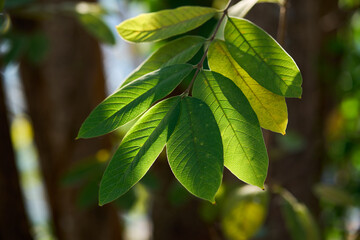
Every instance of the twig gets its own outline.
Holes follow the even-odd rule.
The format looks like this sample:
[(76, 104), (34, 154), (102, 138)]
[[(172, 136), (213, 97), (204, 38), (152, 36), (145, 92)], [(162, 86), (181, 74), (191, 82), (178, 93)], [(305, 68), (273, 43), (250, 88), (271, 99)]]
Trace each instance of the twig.
[(208, 52), (211, 42), (214, 40), (217, 33), (219, 29), (222, 22), (227, 14), (227, 12), (229, 8), (231, 5), (232, 0), (230, 0), (227, 5), (225, 9), (224, 8), (223, 13), (220, 19), (217, 24), (215, 29), (211, 36), (208, 40), (209, 42), (207, 47), (200, 61), (196, 66), (196, 71), (187, 89), (183, 92), (182, 96), (186, 96), (189, 94), (190, 90), (192, 87), (197, 76), (202, 68)]

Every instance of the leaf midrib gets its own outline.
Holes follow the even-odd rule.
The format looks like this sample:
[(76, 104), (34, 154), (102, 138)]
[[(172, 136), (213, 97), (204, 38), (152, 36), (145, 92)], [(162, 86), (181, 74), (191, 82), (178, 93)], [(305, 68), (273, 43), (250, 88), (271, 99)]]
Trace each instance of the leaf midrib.
[[(107, 118), (104, 121), (100, 122), (91, 128), (88, 129), (83, 135), (87, 134), (89, 132), (93, 131), (93, 129), (96, 129), (103, 124), (103, 122), (107, 121), (112, 118), (117, 114), (121, 112), (123, 112), (124, 108), (128, 107), (129, 105), (134, 103), (136, 101), (142, 97), (143, 97), (148, 94), (150, 95), (153, 93), (148, 93), (152, 91), (155, 92), (154, 88), (155, 90), (156, 84), (155, 86), (142, 94), (125, 105), (119, 110), (116, 111)], [(113, 129), (114, 130), (117, 128)]]
[[(221, 49), (220, 49), (223, 53), (224, 56), (226, 56), (233, 67), (236, 71), (237, 76), (239, 76), (247, 87), (248, 87), (253, 94), (257, 100), (265, 110), (271, 117), (274, 121), (274, 122), (279, 129), (282, 130), (281, 126), (280, 126), (276, 120), (273, 115), (265, 106), (255, 93), (253, 89), (248, 84), (242, 76), (236, 67), (233, 61), (236, 61), (232, 59), (228, 56), (223, 48), (222, 44), (221, 43), (217, 44), (219, 45)], [(258, 85), (262, 87), (260, 84)]]
[(146, 32), (150, 32), (161, 31), (168, 28), (179, 25), (180, 24), (184, 24), (182, 23), (188, 22), (192, 20), (195, 20), (201, 17), (213, 14), (215, 15), (216, 12), (215, 11), (212, 13), (208, 13), (196, 16), (196, 17), (184, 20), (171, 25), (166, 25), (159, 28), (154, 29), (150, 29), (140, 30), (128, 28), (121, 27), (120, 28), (121, 24), (118, 26), (121, 30), (121, 28), (126, 31), (130, 31), (139, 33)]
[[(138, 157), (141, 150), (150, 140), (151, 137), (155, 135), (154, 134), (159, 127), (160, 126), (161, 126), (164, 121), (168, 119), (168, 116), (172, 114), (173, 110), (176, 108), (179, 103), (179, 99), (178, 99), (176, 104), (174, 104), (171, 108), (165, 115), (159, 123), (154, 129), (150, 135), (149, 135), (147, 140), (143, 143), (142, 147), (140, 147), (136, 150), (138, 150), (137, 154), (133, 157), (133, 159), (130, 164), (126, 167), (122, 176), (116, 183), (114, 187), (112, 189), (111, 187), (111, 192), (118, 187), (120, 183), (124, 181), (125, 176), (127, 176), (130, 168), (131, 170), (135, 159), (138, 159), (137, 164), (141, 158)], [(108, 193), (105, 201), (106, 203), (109, 198), (110, 193)], [(147, 150), (143, 155), (147, 154), (146, 153), (152, 145), (151, 143)], [(166, 128), (166, 126), (160, 133), (158, 136), (160, 136)], [(157, 156), (155, 159), (156, 160)]]
[[(201, 153), (199, 158), (199, 152), (197, 146), (196, 148), (195, 139), (195, 133), (193, 123), (190, 112), (189, 107), (187, 106), (190, 106), (186, 103), (188, 115), (189, 115), (189, 119), (190, 125), (189, 123), (191, 134), (191, 136), (193, 141), (191, 141), (195, 152), (192, 156), (195, 155), (196, 157), (196, 159), (202, 159), (201, 155)], [(198, 185), (193, 185), (194, 188), (196, 188), (196, 192), (201, 192), (196, 186)], [(197, 161), (198, 164), (200, 162), (201, 165), (205, 165), (203, 163), (203, 161)], [(187, 161), (185, 165), (185, 166), (187, 165), (189, 161)]]
[(224, 114), (225, 117), (231, 127), (232, 130), (234, 134), (235, 135), (238, 142), (246, 157), (257, 180), (261, 182), (261, 180), (257, 175), (248, 156), (241, 143), (240, 139), (239, 139), (237, 134), (225, 111), (220, 103), (220, 102), (216, 94), (211, 85), (209, 80), (207, 78), (205, 73), (202, 73), (206, 82), (207, 82), (209, 87), (215, 98), (220, 108)]

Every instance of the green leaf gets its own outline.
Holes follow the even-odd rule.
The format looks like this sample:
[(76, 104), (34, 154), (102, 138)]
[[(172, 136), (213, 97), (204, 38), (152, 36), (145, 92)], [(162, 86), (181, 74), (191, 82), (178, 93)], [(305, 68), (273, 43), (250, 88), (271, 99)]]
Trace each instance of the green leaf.
[(155, 52), (146, 60), (133, 72), (127, 78), (122, 85), (125, 85), (148, 73), (153, 71), (162, 67), (178, 64), (185, 63), (191, 59), (198, 51), (204, 43), (205, 39), (201, 37), (195, 36), (186, 36), (169, 42), (161, 47)]
[(221, 184), (223, 169), (223, 150), (220, 133), (212, 112), (205, 103), (198, 99), (190, 97), (184, 97), (181, 102), (181, 111), (178, 123), (174, 131), (167, 144), (167, 155), (170, 166), (175, 176), (179, 181), (189, 192), (198, 197), (207, 200), (211, 202), (215, 202), (215, 195)]
[(319, 228), (316, 223), (313, 217), (307, 207), (303, 204), (298, 202), (294, 196), (291, 193), (284, 189), (281, 189), (278, 191), (283, 199), (282, 212), (285, 218), (285, 222), (290, 232), (291, 236), (293, 240), (305, 240), (303, 239), (312, 240), (320, 240)]
[(170, 10), (164, 10), (153, 13), (142, 14), (136, 17), (123, 22), (116, 27), (120, 36), (129, 41), (136, 42), (155, 41), (164, 39), (187, 32), (200, 26), (214, 16), (217, 12), (215, 8), (185, 6)]
[(167, 141), (175, 127), (180, 111), (180, 97), (174, 97), (165, 100), (157, 104), (144, 114), (129, 131), (124, 138), (115, 154), (109, 164), (105, 172), (100, 185), (99, 204), (103, 205), (114, 200), (126, 192), (142, 178), (162, 151)]
[(100, 15), (98, 15), (90, 13), (84, 13), (80, 14), (81, 13), (77, 14), (77, 18), (86, 30), (101, 42), (112, 45), (114, 45), (116, 42), (115, 38), (112, 32), (107, 25), (103, 20)]
[(244, 19), (233, 18), (229, 18), (225, 28), (225, 40), (229, 43), (228, 47), (232, 56), (243, 69), (255, 80), (261, 85), (267, 89), (281, 96), (290, 97), (295, 97), (300, 98), (302, 93), (302, 78), (299, 70), (295, 62), (273, 38), (260, 28), (252, 23)]
[(265, 221), (267, 213), (269, 199), (269, 195), (267, 191), (264, 191), (256, 187), (249, 185), (245, 185), (234, 192), (226, 198), (223, 209), (222, 217), (221, 221), (225, 236), (230, 240), (236, 240), (251, 239), (259, 230)]
[(148, 74), (129, 84), (121, 88), (102, 102), (95, 108), (84, 122), (79, 131), (78, 138), (87, 138), (99, 136), (110, 132), (132, 120), (148, 109), (153, 103), (165, 97), (192, 71), (193, 67), (188, 64), (179, 64), (160, 69)]
[(288, 116), (286, 103), (284, 97), (275, 94), (266, 89), (259, 84), (242, 69), (236, 61), (232, 57), (224, 41), (214, 41), (210, 46), (208, 56), (209, 65), (211, 70), (219, 73), (232, 80), (242, 91), (248, 100), (251, 106), (257, 115), (261, 127), (279, 133), (285, 134), (288, 121)]
[(224, 149), (224, 158), (225, 166), (237, 177), (241, 180), (264, 189), (264, 182), (266, 178), (268, 166), (268, 157), (261, 130), (258, 120), (247, 99), (238, 87), (229, 79), (216, 72), (202, 71), (198, 76), (195, 82), (193, 90), (193, 96), (203, 100), (209, 106), (215, 117), (221, 133)]

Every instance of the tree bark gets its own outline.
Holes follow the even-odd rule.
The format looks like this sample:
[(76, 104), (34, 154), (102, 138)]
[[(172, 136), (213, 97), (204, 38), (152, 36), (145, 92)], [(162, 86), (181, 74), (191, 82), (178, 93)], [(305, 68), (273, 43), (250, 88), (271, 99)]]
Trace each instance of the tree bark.
[(24, 205), (23, 197), (20, 186), (18, 173), (17, 171), (14, 152), (12, 146), (10, 135), (10, 129), (7, 116), (7, 112), (2, 76), (0, 73), (0, 137), (1, 141), (0, 148), (1, 157), (0, 164), (0, 235), (0, 240), (9, 240), (16, 239), (31, 240), (30, 227)]
[(77, 189), (65, 188), (59, 184), (62, 177), (72, 164), (87, 157), (95, 155), (98, 150), (111, 147), (108, 137), (102, 137), (91, 140), (75, 140), (78, 131), (82, 123), (93, 108), (105, 98), (105, 82), (101, 51), (98, 42), (87, 33), (71, 18), (59, 15), (55, 15), (50, 18), (40, 22), (37, 29), (44, 33), (49, 43), (49, 48), (45, 60), (38, 64), (34, 64), (23, 58), (20, 65), (20, 73), (23, 84), (29, 112), (33, 125), (35, 134), (35, 141), (38, 149), (41, 167), (53, 220), (54, 230), (57, 238), (61, 240), (122, 239), (119, 220), (116, 210), (112, 205), (101, 207), (92, 207), (81, 211), (75, 204)]

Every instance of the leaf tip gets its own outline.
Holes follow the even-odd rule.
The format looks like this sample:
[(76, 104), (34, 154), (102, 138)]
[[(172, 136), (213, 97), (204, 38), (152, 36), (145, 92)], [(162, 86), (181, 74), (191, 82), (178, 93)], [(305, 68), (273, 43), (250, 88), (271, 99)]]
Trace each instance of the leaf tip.
[(78, 140), (82, 138), (79, 132), (78, 134), (75, 138), (75, 140)]

